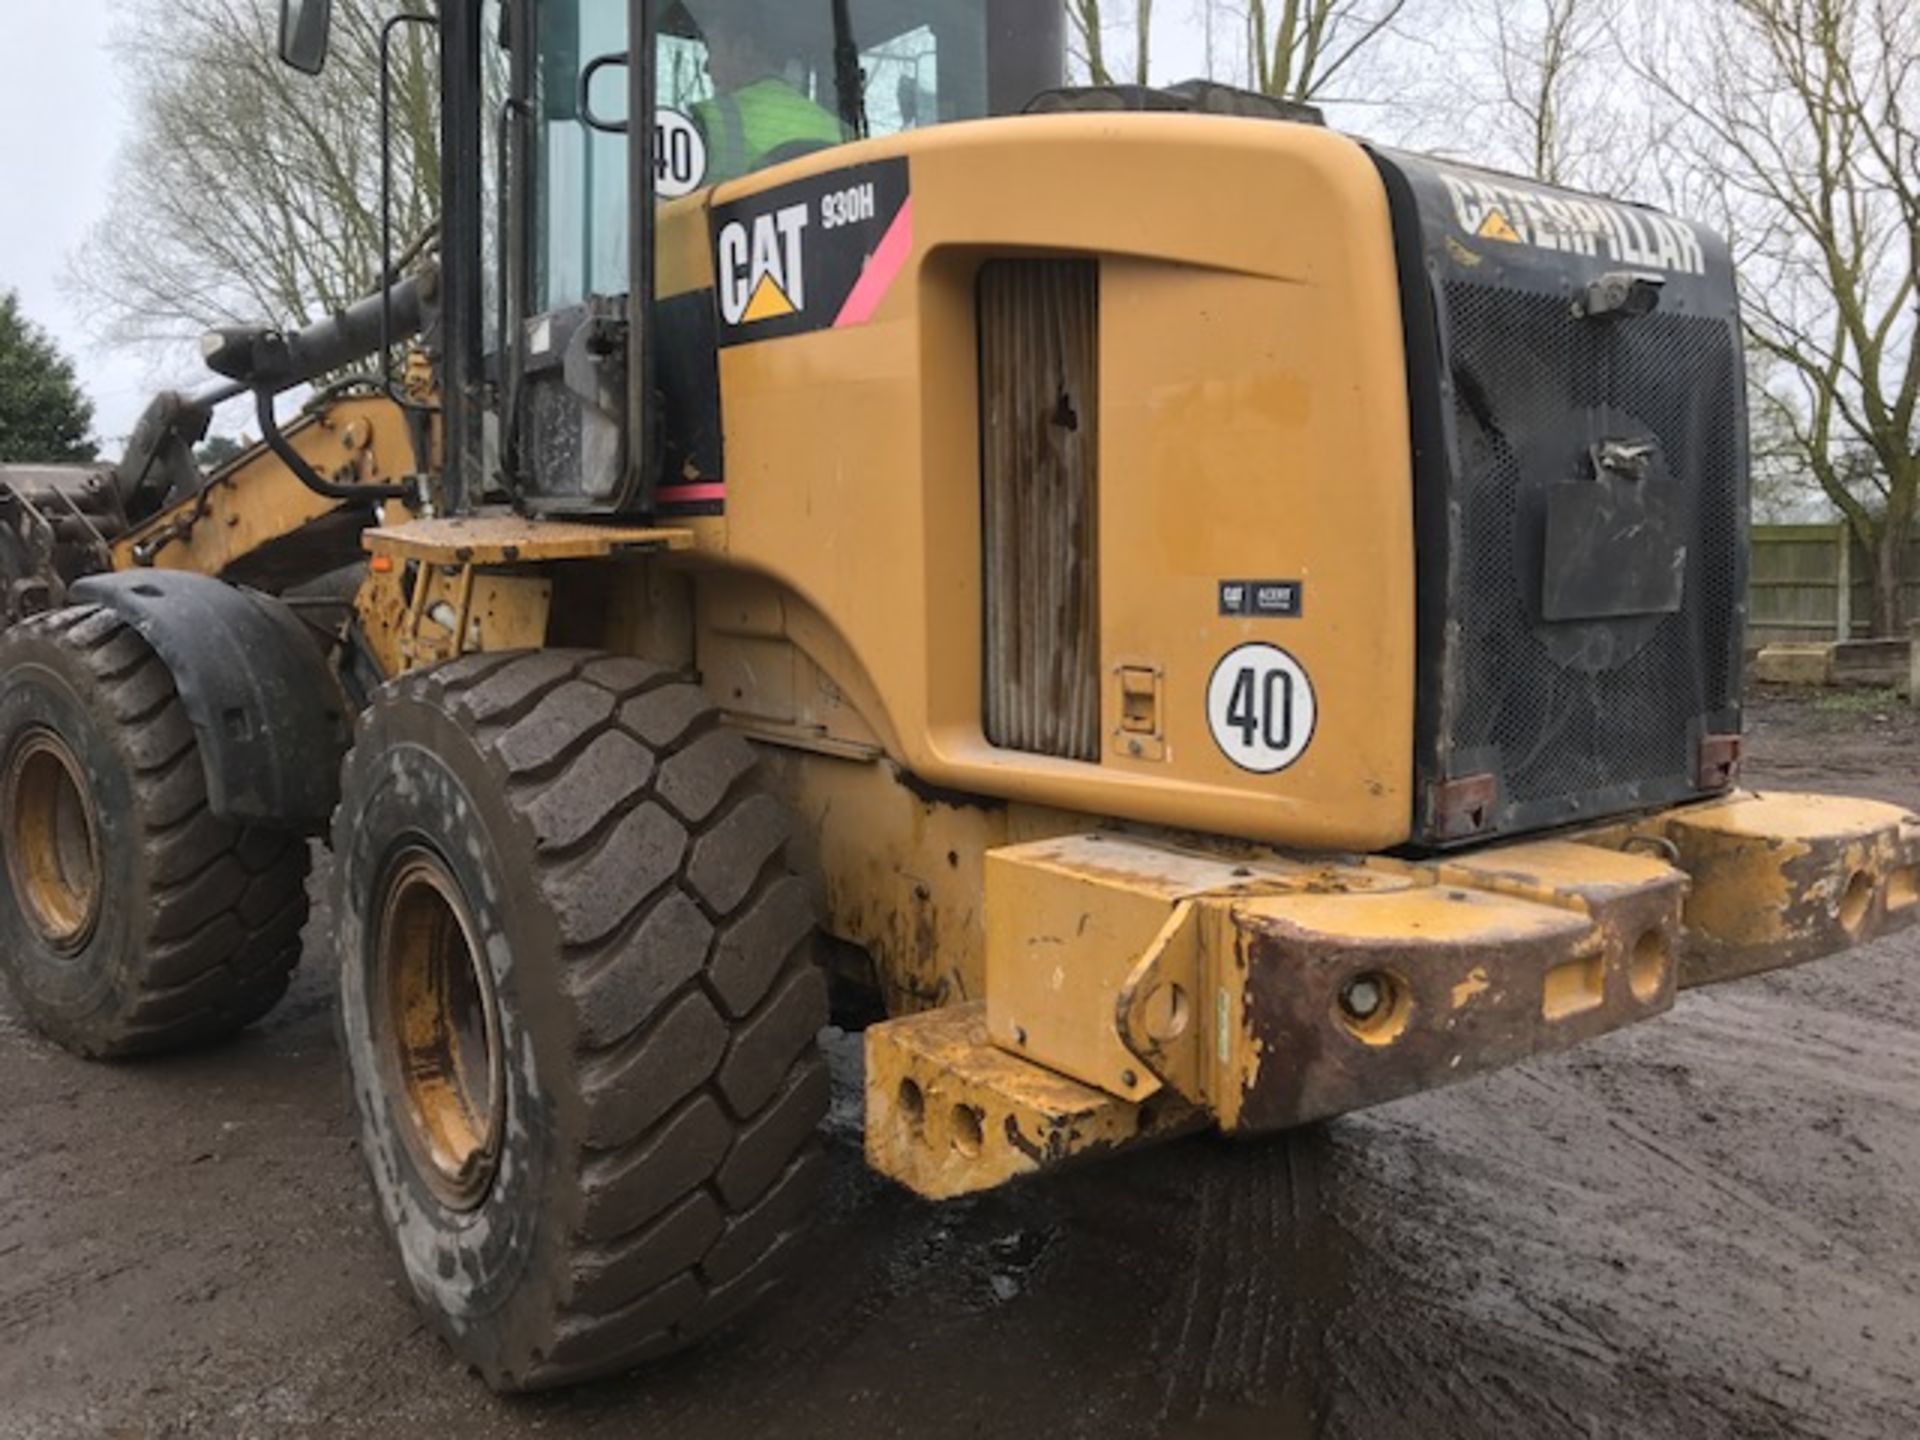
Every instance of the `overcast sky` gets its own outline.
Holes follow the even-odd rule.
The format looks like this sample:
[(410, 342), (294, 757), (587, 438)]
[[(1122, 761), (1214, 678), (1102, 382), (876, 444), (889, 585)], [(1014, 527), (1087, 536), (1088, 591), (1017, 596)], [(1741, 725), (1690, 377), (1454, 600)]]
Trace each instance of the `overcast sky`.
[[(66, 294), (61, 279), (87, 234), (105, 213), (118, 150), (130, 122), (128, 99), (111, 47), (115, 19), (132, 0), (0, 0), (6, 10), (10, 63), (0, 93), (0, 287), (18, 290), (26, 315), (49, 332), (76, 364), (83, 387), (96, 406), (95, 432), (106, 455), (114, 456), (151, 396), (160, 388), (197, 385), (204, 377), (190, 355), (165, 359), (100, 344), (95, 323)], [(1173, 78), (1197, 73), (1204, 65), (1205, 44), (1197, 0), (1163, 1), (1156, 29), (1161, 69)]]
[(85, 389), (97, 406), (96, 434), (113, 454), (160, 380), (146, 361), (97, 346), (85, 320), (63, 293), (60, 282), (69, 257), (104, 212), (117, 149), (126, 122), (126, 106), (108, 43), (115, 0), (0, 0), (6, 7), (9, 62), (0, 92), (0, 259), (0, 289), (17, 289), (27, 315), (49, 332), (76, 362)]

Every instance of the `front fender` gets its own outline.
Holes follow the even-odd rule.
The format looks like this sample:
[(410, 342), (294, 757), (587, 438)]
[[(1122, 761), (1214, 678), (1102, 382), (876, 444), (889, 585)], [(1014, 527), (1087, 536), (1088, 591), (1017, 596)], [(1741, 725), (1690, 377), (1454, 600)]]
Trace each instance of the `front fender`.
[(199, 742), (210, 806), (218, 817), (238, 823), (317, 832), (325, 827), (337, 802), (340, 767), (351, 737), (351, 712), (343, 690), (320, 645), (287, 605), (272, 597), (189, 572), (139, 571), (89, 577), (71, 587), (70, 602), (108, 608), (133, 626), (167, 666)]

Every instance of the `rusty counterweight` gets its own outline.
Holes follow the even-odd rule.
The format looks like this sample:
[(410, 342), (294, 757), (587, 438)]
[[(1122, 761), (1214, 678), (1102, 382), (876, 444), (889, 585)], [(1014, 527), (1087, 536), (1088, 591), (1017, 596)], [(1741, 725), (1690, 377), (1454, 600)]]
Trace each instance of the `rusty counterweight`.
[(1433, 861), (1370, 859), (1328, 864), (1193, 848), (1171, 837), (1102, 833), (1048, 839), (991, 852), (987, 872), (988, 996), (982, 1005), (895, 1020), (868, 1032), (868, 1154), (878, 1168), (930, 1197), (966, 1193), (1206, 1124), (1240, 1135), (1290, 1128), (1462, 1080), (1665, 1013), (1682, 987), (1802, 963), (1910, 925), (1920, 916), (1920, 819), (1878, 802), (1789, 795), (1741, 795), (1612, 827)]

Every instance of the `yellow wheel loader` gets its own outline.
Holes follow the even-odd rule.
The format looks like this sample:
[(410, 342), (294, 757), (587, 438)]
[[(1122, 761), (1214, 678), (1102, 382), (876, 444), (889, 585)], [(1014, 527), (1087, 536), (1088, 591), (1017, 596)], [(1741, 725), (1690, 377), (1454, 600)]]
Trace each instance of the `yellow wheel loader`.
[[(930, 1199), (976, 1192), (1204, 1127), (1252, 1138), (1450, 1083), (1661, 1015), (1681, 987), (1809, 961), (1908, 925), (1920, 911), (1920, 821), (1882, 804), (1738, 790), (1749, 464), (1737, 300), (1726, 246), (1682, 219), (1349, 139), (1307, 109), (1215, 87), (1067, 89), (1058, 0), (441, 0), (437, 30), (444, 160), (434, 243), (390, 264), (380, 295), (301, 334), (230, 330), (207, 341), (214, 388), (158, 401), (116, 471), (0, 476), (0, 960), (26, 1018), (77, 1053), (109, 1059), (212, 1038), (260, 1018), (287, 986), (305, 919), (309, 836), (332, 846), (328, 932), (365, 1161), (412, 1292), (457, 1355), (502, 1390), (551, 1386), (632, 1366), (712, 1332), (777, 1283), (818, 1202), (829, 982), (870, 989), (887, 1017), (865, 1031), (866, 1158)], [(190, 459), (214, 406), (250, 396), (263, 444), (211, 476)], [(326, 59), (327, 0), (286, 0), (283, 56), (310, 73)]]

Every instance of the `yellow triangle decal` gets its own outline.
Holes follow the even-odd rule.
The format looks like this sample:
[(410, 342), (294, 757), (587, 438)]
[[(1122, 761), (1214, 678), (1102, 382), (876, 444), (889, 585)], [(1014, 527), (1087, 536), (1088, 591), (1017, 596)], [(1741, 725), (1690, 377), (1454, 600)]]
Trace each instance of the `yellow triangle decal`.
[(796, 307), (770, 274), (762, 278), (742, 319), (742, 323), (754, 323), (789, 316), (796, 313)]
[(1490, 210), (1478, 232), (1479, 237), (1513, 243), (1521, 243), (1521, 238), (1503, 213), (1499, 209)]

